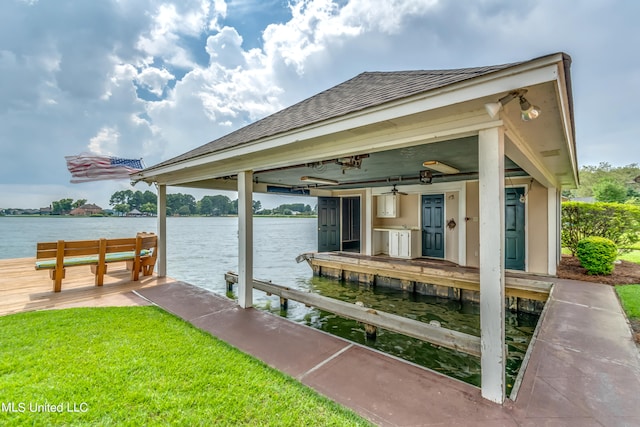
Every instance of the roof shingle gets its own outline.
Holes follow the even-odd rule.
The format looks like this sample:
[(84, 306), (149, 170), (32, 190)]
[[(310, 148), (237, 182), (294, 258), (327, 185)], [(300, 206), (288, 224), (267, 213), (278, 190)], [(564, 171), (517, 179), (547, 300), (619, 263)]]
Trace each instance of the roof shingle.
[(430, 70), (383, 72), (364, 72), (344, 82), (215, 140), (171, 159), (146, 169), (146, 171), (195, 158), (303, 127), (337, 117), (440, 88), (518, 65), (522, 62), (508, 64), (470, 68), (443, 70)]

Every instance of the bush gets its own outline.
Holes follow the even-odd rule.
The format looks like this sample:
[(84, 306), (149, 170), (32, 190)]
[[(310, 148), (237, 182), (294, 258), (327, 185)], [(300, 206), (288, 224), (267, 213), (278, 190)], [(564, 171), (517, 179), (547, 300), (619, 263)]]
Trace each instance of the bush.
[(609, 239), (619, 247), (621, 253), (629, 250), (632, 245), (640, 241), (640, 206), (614, 203), (598, 203), (564, 202), (562, 206), (562, 229), (561, 233), (562, 245), (570, 250), (572, 255), (576, 255), (577, 246), (579, 241), (587, 237), (594, 236), (603, 237)]
[(586, 269), (588, 274), (601, 275), (599, 274), (608, 275), (613, 271), (614, 264), (617, 254), (617, 248), (614, 242), (609, 239), (601, 237), (594, 236), (588, 237), (579, 241), (577, 247), (577, 256), (582, 266)]

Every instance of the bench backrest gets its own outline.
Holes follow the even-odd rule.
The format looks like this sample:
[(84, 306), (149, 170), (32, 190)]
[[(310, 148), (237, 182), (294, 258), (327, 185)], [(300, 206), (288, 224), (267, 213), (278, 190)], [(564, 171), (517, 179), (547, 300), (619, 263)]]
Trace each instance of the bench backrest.
[(36, 259), (44, 259), (57, 258), (59, 254), (64, 258), (101, 254), (101, 246), (104, 246), (104, 253), (110, 253), (134, 251), (139, 254), (144, 249), (152, 250), (155, 257), (157, 250), (157, 235), (150, 233), (138, 233), (135, 238), (123, 238), (73, 241), (41, 242), (37, 243)]
[(69, 241), (45, 242), (37, 243), (36, 259), (42, 259), (57, 258), (59, 249), (63, 252), (60, 254), (64, 257), (78, 257), (98, 254), (100, 250), (100, 239), (96, 240)]

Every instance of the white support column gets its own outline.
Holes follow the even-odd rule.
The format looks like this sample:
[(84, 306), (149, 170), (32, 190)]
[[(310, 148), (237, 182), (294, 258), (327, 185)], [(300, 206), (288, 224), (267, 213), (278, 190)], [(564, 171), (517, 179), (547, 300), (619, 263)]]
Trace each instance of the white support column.
[(253, 181), (253, 171), (245, 171), (238, 173), (238, 234), (239, 238), (238, 247), (238, 304), (243, 308), (247, 308), (252, 307), (253, 261), (253, 207), (252, 203)]
[(557, 213), (558, 215), (558, 195), (559, 191), (555, 188), (551, 187), (547, 189), (548, 193), (548, 217), (547, 221), (548, 225), (548, 274), (555, 276), (558, 263), (558, 249), (561, 244), (559, 231)]
[(365, 240), (365, 248), (364, 255), (370, 256), (373, 255), (374, 234), (373, 229), (373, 196), (371, 188), (366, 188), (365, 193), (365, 201), (364, 205), (365, 219), (365, 223), (364, 232), (366, 233)]
[(166, 190), (166, 185), (157, 185), (158, 194), (157, 215), (158, 246), (157, 269), (157, 277), (166, 277), (167, 271), (167, 244), (166, 221), (166, 209), (167, 205)]
[(482, 397), (500, 404), (504, 402), (506, 390), (505, 383), (506, 354), (505, 341), (505, 281), (504, 260), (505, 216), (504, 185), (504, 132), (501, 127), (479, 131), (479, 205), (480, 251), (479, 255), (480, 287), (481, 352), (481, 369)]

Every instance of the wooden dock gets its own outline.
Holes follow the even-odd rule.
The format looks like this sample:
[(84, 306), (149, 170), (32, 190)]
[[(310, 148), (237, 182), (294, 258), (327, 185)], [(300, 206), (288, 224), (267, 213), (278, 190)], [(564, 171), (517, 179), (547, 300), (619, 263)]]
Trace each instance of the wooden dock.
[[(4, 315), (19, 312), (72, 306), (77, 305), (102, 305), (100, 301), (109, 297), (113, 302), (113, 298), (131, 291), (152, 286), (172, 280), (167, 278), (158, 278), (154, 275), (141, 277), (139, 281), (131, 281), (130, 272), (126, 270), (125, 263), (118, 263), (110, 265), (107, 273), (104, 277), (104, 285), (99, 287), (94, 286), (94, 276), (91, 272), (89, 266), (76, 267), (66, 269), (66, 277), (63, 282), (61, 292), (54, 293), (52, 281), (47, 270), (35, 271), (35, 258), (0, 259), (0, 315)], [(119, 305), (126, 304), (127, 297), (123, 296)]]
[[(329, 253), (310, 253), (299, 256), (298, 261), (306, 260), (316, 274), (342, 280), (374, 285), (397, 288), (408, 291), (453, 299), (460, 299), (479, 302), (479, 272), (478, 268), (462, 267), (443, 260), (421, 259), (406, 260), (384, 256), (369, 256), (340, 252)], [(505, 293), (511, 309), (534, 312), (539, 312), (544, 302), (548, 299), (553, 283), (549, 277), (507, 272), (505, 280)]]

